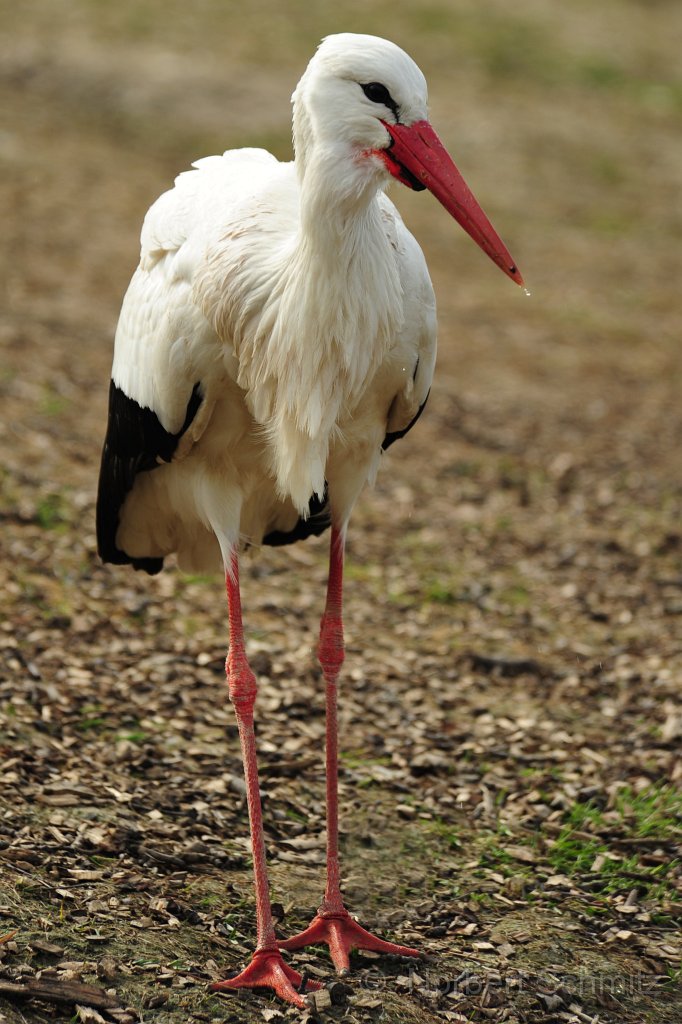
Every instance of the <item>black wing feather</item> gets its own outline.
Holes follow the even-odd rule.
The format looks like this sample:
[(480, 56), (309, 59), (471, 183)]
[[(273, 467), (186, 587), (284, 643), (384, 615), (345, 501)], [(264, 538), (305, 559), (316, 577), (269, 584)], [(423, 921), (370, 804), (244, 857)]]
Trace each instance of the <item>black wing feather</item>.
[(282, 546), (322, 534), (331, 524), (331, 514), (326, 484), (324, 494), (321, 499), (315, 494), (310, 500), (307, 518), (300, 517), (294, 527), (288, 531), (274, 530), (265, 535), (263, 539), (263, 544), (274, 546)]
[(382, 450), (387, 450), (393, 443), (406, 435), (416, 423), (425, 409), (429, 396), (429, 391), (424, 401), (420, 406), (413, 418), (406, 427), (401, 430), (387, 433), (382, 444)]
[(195, 384), (187, 408), (185, 420), (180, 431), (174, 435), (164, 429), (155, 413), (151, 409), (142, 407), (119, 388), (112, 379), (110, 384), (108, 424), (102, 455), (98, 491), (96, 517), (98, 552), (103, 561), (118, 564), (132, 564), (134, 568), (156, 575), (163, 567), (163, 558), (134, 558), (117, 548), (116, 541), (120, 511), (138, 473), (155, 469), (162, 462), (170, 462), (180, 439), (192, 422), (202, 402), (201, 385)]

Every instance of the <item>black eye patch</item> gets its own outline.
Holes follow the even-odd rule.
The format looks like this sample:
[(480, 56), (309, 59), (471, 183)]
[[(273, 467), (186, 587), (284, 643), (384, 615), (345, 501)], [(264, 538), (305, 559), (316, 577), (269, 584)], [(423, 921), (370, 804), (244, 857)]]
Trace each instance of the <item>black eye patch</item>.
[(366, 97), (372, 102), (382, 104), (389, 108), (394, 114), (399, 121), (398, 110), (398, 105), (391, 96), (388, 90), (383, 84), (376, 82), (372, 82), (367, 84), (361, 84), (361, 87)]

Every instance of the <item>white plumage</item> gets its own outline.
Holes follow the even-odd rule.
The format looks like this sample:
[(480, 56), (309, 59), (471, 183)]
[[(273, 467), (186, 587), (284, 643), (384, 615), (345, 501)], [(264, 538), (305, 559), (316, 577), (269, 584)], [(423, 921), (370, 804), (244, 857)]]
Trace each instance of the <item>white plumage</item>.
[[(422, 252), (382, 190), (391, 178), (379, 157), (358, 161), (355, 151), (385, 145), (387, 133), (356, 82), (380, 77), (397, 102), (408, 103), (414, 117), (426, 117), (426, 89), (423, 77), (407, 55), (384, 40), (342, 35), (324, 41), (293, 96), (296, 162), (282, 164), (263, 150), (243, 149), (199, 160), (149, 209), (142, 231), (141, 261), (125, 297), (116, 336), (112, 382), (139, 405), (152, 410), (168, 433), (180, 432), (194, 385), (201, 384), (202, 404), (168, 465), (137, 476), (121, 510), (115, 546), (133, 557), (162, 557), (176, 550), (181, 567), (198, 570), (220, 565), (217, 537), (224, 555), (239, 537), (258, 544), (269, 531), (290, 529), (308, 510), (310, 497), (327, 495), (335, 520), (346, 522), (361, 486), (375, 475), (385, 434), (405, 428), (428, 396), (436, 348), (435, 301)], [(351, 43), (355, 50), (351, 80), (344, 58)]]
[(336, 683), (343, 658), (342, 581), (344, 536), (349, 516), (363, 485), (375, 476), (383, 450), (412, 426), (429, 396), (436, 351), (435, 301), (423, 254), (384, 191), (392, 176), (413, 189), (428, 188), (505, 273), (520, 284), (520, 274), (428, 122), (426, 83), (415, 63), (394, 44), (373, 37), (344, 34), (324, 40), (293, 94), (295, 162), (282, 164), (262, 150), (244, 149), (197, 161), (149, 210), (142, 230), (140, 262), (125, 297), (116, 335), (107, 433), (102, 457), (97, 516), (99, 550), (104, 560), (158, 573), (165, 556), (176, 551), (181, 568), (200, 570), (225, 567), (230, 627), (227, 676), (242, 743), (253, 845), (258, 941), (253, 961), (238, 977), (219, 983), (222, 988), (268, 985), (289, 1001), (302, 1006), (301, 979), (282, 959), (269, 904), (253, 725), (256, 682), (245, 655), (237, 558), (240, 542), (287, 544), (331, 527), (330, 572), (318, 652), (327, 685), (328, 879), (323, 905), (308, 930), (282, 944), (288, 949), (328, 941), (336, 968), (346, 971), (352, 946), (414, 957), (417, 951), (373, 937), (347, 915), (340, 890), (338, 857)]

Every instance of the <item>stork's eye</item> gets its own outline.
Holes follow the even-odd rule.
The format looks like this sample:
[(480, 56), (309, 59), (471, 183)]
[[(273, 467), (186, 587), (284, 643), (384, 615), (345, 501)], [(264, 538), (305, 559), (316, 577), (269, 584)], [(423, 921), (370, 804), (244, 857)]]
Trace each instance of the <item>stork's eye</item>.
[(380, 83), (373, 82), (361, 85), (365, 95), (370, 101), (383, 104), (389, 108), (395, 110), (397, 106), (386, 87)]

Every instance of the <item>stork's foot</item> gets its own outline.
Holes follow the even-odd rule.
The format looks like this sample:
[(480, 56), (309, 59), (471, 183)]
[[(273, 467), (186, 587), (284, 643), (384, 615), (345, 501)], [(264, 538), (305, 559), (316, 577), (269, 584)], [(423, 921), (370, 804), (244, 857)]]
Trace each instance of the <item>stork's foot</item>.
[[(299, 1007), (304, 1008), (308, 1005), (300, 991), (302, 987), (302, 976), (284, 962), (279, 950), (256, 950), (250, 964), (236, 976), (210, 985), (213, 991), (234, 990), (245, 987), (250, 988), (263, 987), (272, 989), (280, 998)], [(307, 992), (323, 987), (320, 983), (308, 980), (305, 987)]]
[(319, 912), (305, 930), (289, 939), (279, 942), (281, 949), (294, 950), (310, 945), (323, 944), (328, 945), (332, 960), (338, 973), (346, 973), (349, 969), (349, 953), (354, 948), (409, 957), (417, 957), (421, 955), (418, 950), (386, 941), (373, 935), (351, 918), (345, 909), (340, 911), (328, 912)]

